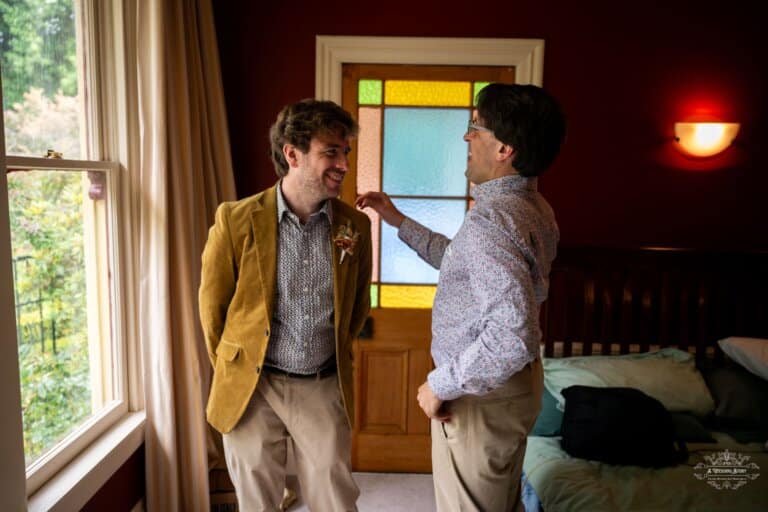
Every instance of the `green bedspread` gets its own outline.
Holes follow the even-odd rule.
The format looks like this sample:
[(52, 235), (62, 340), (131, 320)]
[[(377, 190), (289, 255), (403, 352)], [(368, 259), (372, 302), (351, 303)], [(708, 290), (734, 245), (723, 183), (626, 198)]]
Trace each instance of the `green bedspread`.
[[(560, 448), (559, 437), (529, 437), (524, 466), (524, 472), (537, 494), (545, 512), (656, 511), (724, 511), (731, 512), (754, 511), (768, 512), (768, 454), (761, 443), (739, 444), (727, 435), (715, 432), (716, 444), (687, 443), (690, 455), (686, 464), (668, 468), (653, 469), (630, 466), (615, 466), (571, 457)], [(712, 486), (707, 480), (714, 481), (719, 476), (724, 479), (717, 482), (722, 489)], [(733, 489), (727, 489), (727, 485), (736, 486), (743, 479), (744, 483)]]

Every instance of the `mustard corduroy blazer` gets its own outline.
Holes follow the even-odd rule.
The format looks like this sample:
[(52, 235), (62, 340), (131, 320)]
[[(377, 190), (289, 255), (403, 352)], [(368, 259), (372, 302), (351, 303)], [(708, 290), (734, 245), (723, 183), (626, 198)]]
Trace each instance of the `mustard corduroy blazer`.
[[(222, 203), (217, 209), (215, 223), (210, 229), (203, 255), (199, 301), (200, 316), (208, 354), (214, 370), (206, 411), (208, 422), (222, 434), (233, 429), (243, 414), (258, 383), (270, 338), (277, 265), (277, 185), (258, 194), (238, 201)], [(350, 425), (354, 422), (354, 409), (352, 367), (352, 341), (362, 327), (370, 308), (370, 285), (372, 264), (370, 222), (367, 216), (339, 200), (332, 199), (332, 213), (331, 238), (337, 235), (342, 226), (351, 226), (353, 231), (360, 234), (352, 255), (348, 254), (341, 261), (341, 250), (331, 239), (334, 288), (334, 319), (339, 386)]]

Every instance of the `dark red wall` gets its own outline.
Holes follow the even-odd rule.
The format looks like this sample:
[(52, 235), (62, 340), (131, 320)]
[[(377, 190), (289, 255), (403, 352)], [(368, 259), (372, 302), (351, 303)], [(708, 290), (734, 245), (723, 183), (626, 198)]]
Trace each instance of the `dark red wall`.
[[(545, 38), (544, 86), (561, 100), (569, 119), (569, 135), (563, 152), (553, 168), (541, 180), (541, 190), (552, 203), (561, 227), (563, 244), (597, 246), (663, 246), (744, 249), (768, 249), (768, 202), (765, 195), (768, 184), (766, 106), (768, 59), (766, 55), (764, 17), (746, 2), (657, 2), (658, 8), (649, 2), (495, 1), (455, 3), (393, 0), (383, 3), (294, 1), (246, 6), (240, 2), (214, 2), (236, 177), (240, 197), (251, 194), (273, 183), (276, 178), (268, 158), (267, 129), (283, 104), (315, 95), (315, 35)], [(712, 160), (701, 164), (681, 156), (670, 146), (674, 121), (701, 113), (743, 123), (734, 146)]]
[(130, 512), (137, 503), (146, 496), (145, 481), (145, 453), (143, 443), (129, 458), (91, 498), (79, 512)]

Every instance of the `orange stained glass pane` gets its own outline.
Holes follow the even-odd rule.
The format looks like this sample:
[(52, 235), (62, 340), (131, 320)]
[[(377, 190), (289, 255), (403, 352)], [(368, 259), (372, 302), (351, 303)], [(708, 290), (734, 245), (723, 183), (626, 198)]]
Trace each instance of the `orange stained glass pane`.
[(357, 149), (357, 193), (359, 194), (370, 191), (380, 191), (381, 177), (381, 108), (367, 108), (363, 107), (358, 109), (358, 121), (360, 128)]
[(432, 307), (436, 290), (436, 286), (385, 285), (380, 285), (380, 306), (386, 308), (413, 308), (428, 309)]
[(380, 239), (380, 216), (375, 211), (370, 208), (366, 208), (362, 211), (367, 214), (371, 222), (371, 231), (372, 253), (373, 260), (372, 273), (372, 281), (374, 282), (379, 281)]
[(386, 80), (385, 85), (385, 105), (392, 105), (462, 107), (471, 107), (471, 82), (399, 80)]

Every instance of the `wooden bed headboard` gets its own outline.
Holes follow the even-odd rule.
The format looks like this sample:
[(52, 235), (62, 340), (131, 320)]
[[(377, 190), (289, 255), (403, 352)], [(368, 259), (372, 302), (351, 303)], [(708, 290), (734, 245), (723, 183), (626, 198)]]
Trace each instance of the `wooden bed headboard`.
[(768, 337), (768, 252), (715, 252), (684, 249), (652, 248), (630, 249), (578, 248), (561, 247), (551, 270), (549, 297), (542, 307), (541, 315), (543, 355), (547, 357), (565, 357), (573, 355), (620, 354), (652, 350), (670, 345), (695, 353), (698, 359), (709, 358), (724, 359), (716, 341), (728, 336)]

